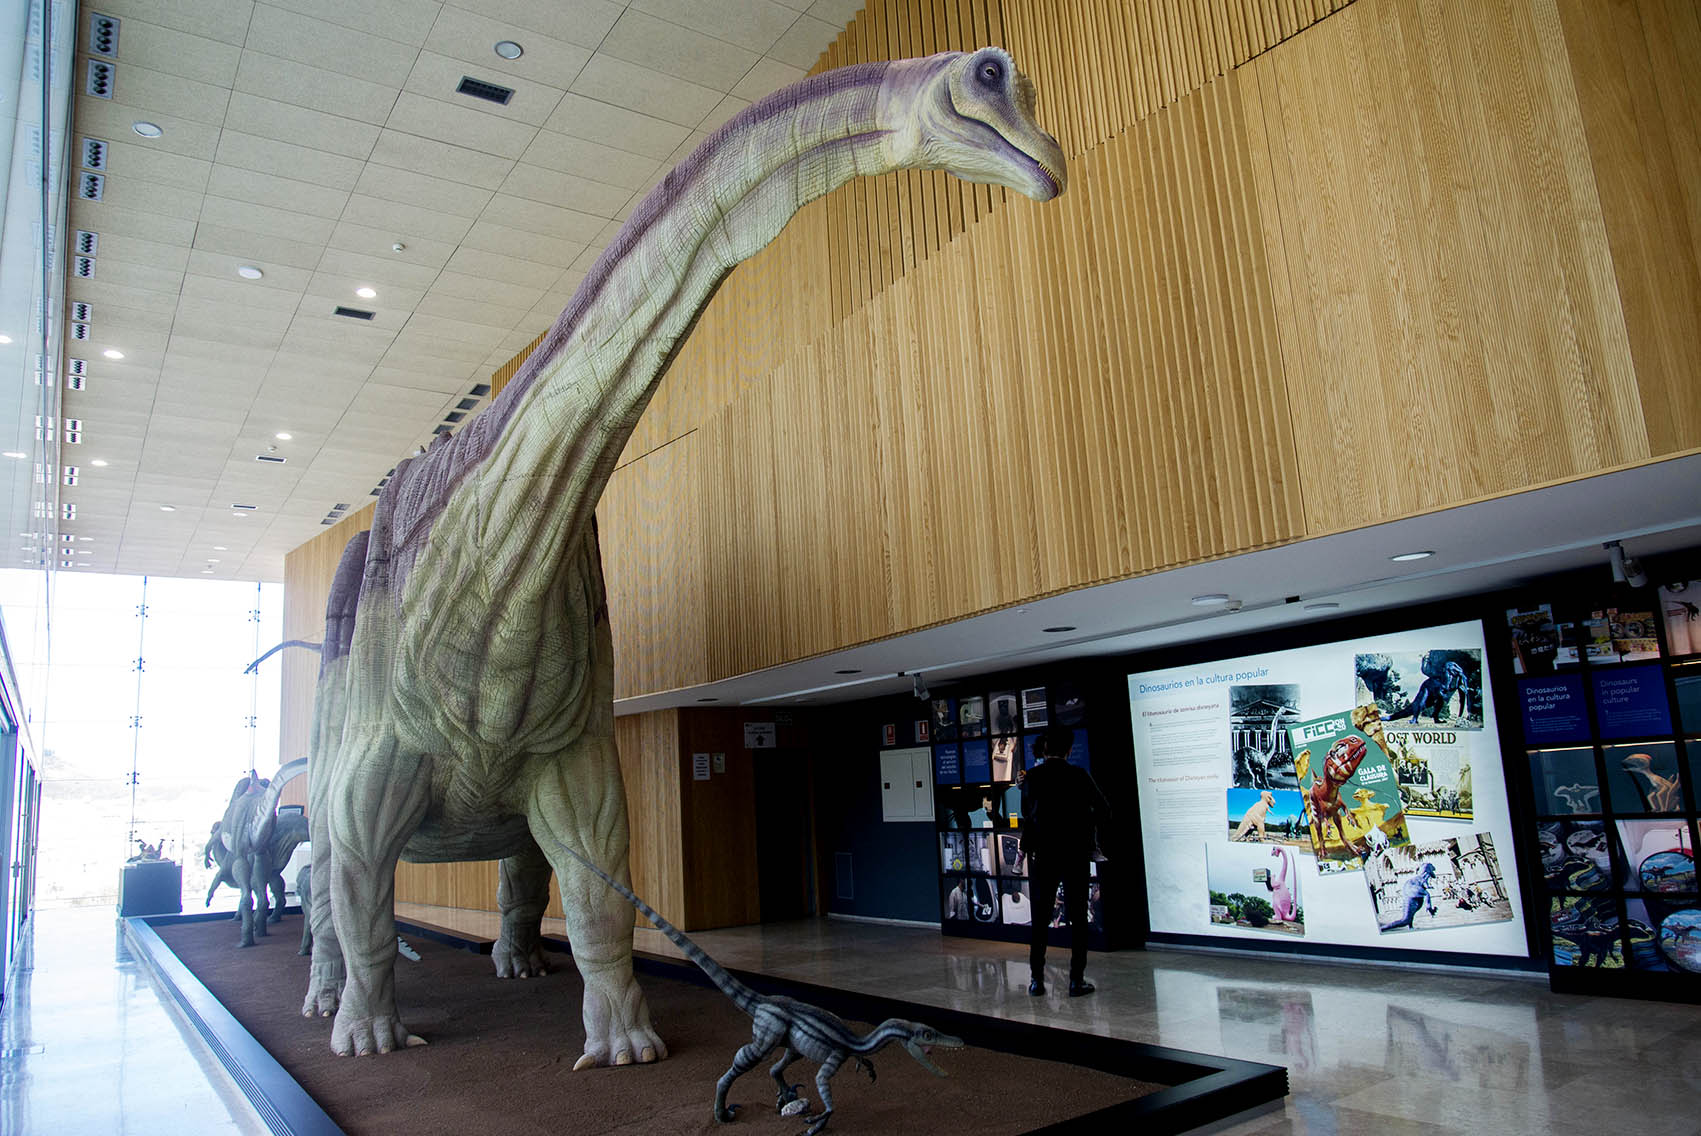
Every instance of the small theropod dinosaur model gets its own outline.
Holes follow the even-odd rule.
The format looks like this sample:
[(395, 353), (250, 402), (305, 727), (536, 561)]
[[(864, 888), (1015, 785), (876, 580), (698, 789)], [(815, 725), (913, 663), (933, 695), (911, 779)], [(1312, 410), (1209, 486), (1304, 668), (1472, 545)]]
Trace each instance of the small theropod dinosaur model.
[(760, 1063), (773, 1050), (780, 1049), (779, 1058), (768, 1070), (777, 1087), (777, 1107), (782, 1110), (799, 1099), (800, 1085), (789, 1085), (784, 1078), (785, 1069), (800, 1057), (820, 1063), (815, 1080), (823, 1111), (817, 1116), (804, 1112), (799, 1119), (814, 1120), (802, 1136), (814, 1136), (825, 1128), (833, 1112), (830, 1079), (847, 1059), (853, 1061), (874, 1080), (876, 1071), (866, 1057), (893, 1042), (900, 1043), (920, 1065), (938, 1077), (947, 1076), (925, 1056), (931, 1047), (962, 1048), (965, 1042), (915, 1022), (890, 1018), (861, 1036), (839, 1017), (818, 1007), (783, 996), (762, 996), (741, 983), (691, 940), (624, 885), (570, 849), (583, 866), (613, 888), (685, 953), (736, 1006), (752, 1018), (753, 1041), (739, 1049), (729, 1070), (718, 1079), (713, 1114), (717, 1121), (732, 1121), (738, 1105), (728, 1105), (726, 1097), (734, 1080)]

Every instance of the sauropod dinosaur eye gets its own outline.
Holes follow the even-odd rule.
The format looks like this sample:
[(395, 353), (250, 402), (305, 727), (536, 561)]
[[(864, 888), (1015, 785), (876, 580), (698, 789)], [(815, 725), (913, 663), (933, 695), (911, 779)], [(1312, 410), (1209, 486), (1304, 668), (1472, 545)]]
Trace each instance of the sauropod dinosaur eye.
[(989, 59), (981, 64), (978, 70), (978, 76), (983, 84), (989, 87), (995, 87), (999, 85), (1003, 77), (1003, 68), (997, 60)]

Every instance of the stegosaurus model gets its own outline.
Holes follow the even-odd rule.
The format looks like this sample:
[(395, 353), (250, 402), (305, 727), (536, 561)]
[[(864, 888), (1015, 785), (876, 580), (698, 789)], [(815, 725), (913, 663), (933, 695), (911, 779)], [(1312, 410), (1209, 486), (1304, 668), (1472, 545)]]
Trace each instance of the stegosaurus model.
[(612, 648), (593, 512), (624, 445), (676, 351), (727, 272), (770, 242), (799, 207), (857, 176), (908, 168), (941, 169), (1047, 201), (1064, 190), (1064, 154), (1034, 120), (1034, 89), (1001, 49), (839, 68), (801, 81), (743, 110), (666, 176), (604, 251), (561, 316), (495, 402), (456, 436), (401, 464), (378, 502), (372, 529), (350, 540), (331, 585), (310, 745), (313, 959), (303, 1014), (336, 1015), (331, 1045), (338, 1054), (385, 1052), (413, 1043), (394, 1002), (394, 873), (396, 861), (500, 860), (498, 975), (541, 973), (538, 937), (552, 868), (558, 877), (574, 959), (584, 979), (585, 1049), (577, 1064), (648, 1062), (666, 1055), (631, 971), (632, 912), (571, 851), (629, 880), (627, 814), (614, 738)]
[(572, 853), (584, 866), (608, 884), (660, 930), (742, 1010), (752, 1018), (752, 1042), (739, 1049), (729, 1070), (718, 1079), (713, 1111), (716, 1121), (732, 1121), (737, 1105), (729, 1105), (726, 1099), (732, 1083), (777, 1048), (782, 1052), (769, 1072), (777, 1088), (777, 1106), (782, 1109), (800, 1099), (799, 1086), (786, 1083), (784, 1070), (800, 1057), (819, 1063), (815, 1082), (823, 1111), (816, 1117), (804, 1112), (799, 1118), (814, 1121), (802, 1136), (814, 1136), (825, 1128), (834, 1111), (829, 1081), (846, 1060), (852, 1060), (874, 1080), (876, 1071), (866, 1057), (896, 1041), (924, 1068), (940, 1078), (948, 1075), (927, 1059), (930, 1048), (962, 1048), (965, 1042), (920, 1023), (889, 1018), (865, 1034), (858, 1034), (838, 1016), (813, 1005), (783, 996), (762, 996), (739, 981), (696, 944), (629, 889), (596, 866)]

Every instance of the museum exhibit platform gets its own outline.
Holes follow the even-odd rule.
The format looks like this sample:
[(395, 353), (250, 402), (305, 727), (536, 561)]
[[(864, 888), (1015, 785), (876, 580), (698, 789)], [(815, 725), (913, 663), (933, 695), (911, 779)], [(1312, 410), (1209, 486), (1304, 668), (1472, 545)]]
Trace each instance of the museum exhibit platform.
[[(422, 922), (397, 922), (420, 961), (397, 960), (397, 992), (410, 1028), (431, 1044), (375, 1060), (338, 1059), (328, 1050), (329, 1021), (299, 1016), (309, 960), (297, 954), (301, 917), (293, 911), (252, 949), (240, 949), (228, 915), (157, 916), (125, 920), (127, 937), (275, 1132), (299, 1134), (460, 1133), (500, 1115), (504, 1132), (557, 1132), (563, 1115), (572, 1115), (578, 1131), (711, 1132), (721, 1127), (709, 1116), (715, 1081), (750, 1034), (748, 1020), (689, 963), (640, 953), (634, 959), (656, 1022), (672, 1051), (665, 1062), (649, 1067), (572, 1072), (582, 1041), (578, 978), (567, 958), (556, 956), (550, 976), (500, 982), (490, 971), (490, 940)], [(829, 1131), (847, 1133), (959, 1128), (986, 1133), (1081, 1133), (1134, 1125), (1147, 1132), (1181, 1132), (1285, 1096), (1287, 1071), (1279, 1066), (1217, 1057), (733, 971), (756, 991), (809, 1001), (858, 1024), (898, 1017), (920, 1020), (969, 1042), (966, 1050), (936, 1050), (932, 1058), (951, 1076), (935, 1080), (894, 1047), (875, 1055), (876, 1083), (847, 1063), (832, 1083), (836, 1108)], [(740, 1131), (801, 1132), (797, 1118), (776, 1116), (766, 1060), (734, 1085), (729, 1100), (742, 1103)], [(800, 1061), (788, 1071), (814, 1100), (814, 1064)], [(546, 936), (546, 947), (564, 951), (566, 943)]]

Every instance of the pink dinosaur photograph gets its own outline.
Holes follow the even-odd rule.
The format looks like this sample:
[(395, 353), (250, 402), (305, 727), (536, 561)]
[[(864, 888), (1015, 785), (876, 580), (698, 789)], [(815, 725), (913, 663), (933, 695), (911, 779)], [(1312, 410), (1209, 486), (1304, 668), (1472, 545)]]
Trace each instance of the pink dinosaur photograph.
[(1210, 923), (1252, 932), (1304, 936), (1304, 916), (1295, 851), (1287, 846), (1250, 843), (1232, 843), (1224, 845), (1212, 844), (1205, 847)]

